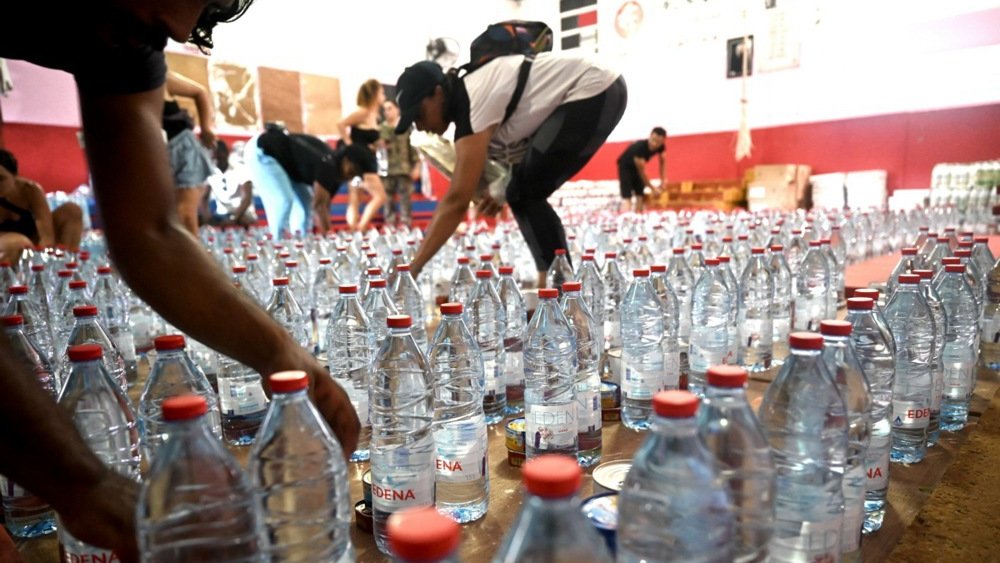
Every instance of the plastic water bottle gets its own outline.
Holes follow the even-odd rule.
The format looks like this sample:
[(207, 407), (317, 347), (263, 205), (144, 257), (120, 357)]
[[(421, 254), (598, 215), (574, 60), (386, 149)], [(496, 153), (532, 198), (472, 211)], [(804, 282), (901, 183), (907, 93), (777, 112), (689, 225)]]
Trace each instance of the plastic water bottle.
[(719, 263), (719, 268), (723, 275), (724, 280), (728, 288), (734, 295), (732, 306), (730, 310), (729, 321), (727, 325), (727, 330), (728, 350), (726, 363), (731, 364), (738, 364), (740, 356), (740, 331), (738, 323), (739, 321), (739, 298), (740, 284), (733, 270), (731, 257), (723, 255), (718, 257)]
[(561, 305), (563, 313), (573, 331), (576, 343), (578, 371), (576, 375), (577, 421), (578, 446), (577, 459), (582, 467), (589, 467), (600, 462), (602, 450), (602, 415), (600, 386), (601, 382), (598, 367), (603, 338), (599, 332), (598, 325), (591, 314), (581, 292), (581, 282), (566, 282), (563, 287), (563, 294)]
[(509, 416), (524, 413), (524, 368), (523, 341), (527, 325), (527, 317), (525, 303), (517, 282), (513, 276), (514, 270), (513, 266), (500, 266), (500, 278), (497, 289), (504, 311), (506, 322), (504, 329), (504, 368), (506, 403), (505, 415)]
[(218, 352), (216, 361), (217, 367), (216, 378), (223, 439), (231, 445), (244, 446), (252, 444), (267, 411), (269, 401), (264, 391), (260, 374), (243, 364)]
[(774, 525), (775, 469), (770, 447), (762, 429), (748, 402), (746, 395), (747, 371), (737, 366), (713, 366), (708, 369), (706, 395), (699, 413), (699, 434), (706, 447), (714, 456), (724, 490), (728, 492), (732, 502), (736, 529), (735, 534), (734, 561), (763, 561)]
[(97, 268), (97, 281), (94, 287), (92, 298), (93, 303), (98, 307), (99, 315), (109, 335), (114, 342), (125, 363), (127, 381), (134, 384), (138, 379), (138, 375), (134, 339), (130, 321), (128, 297), (122, 291), (109, 266), (102, 266)]
[(202, 395), (182, 395), (165, 400), (161, 405), (168, 436), (143, 483), (136, 512), (138, 544), (143, 561), (164, 563), (174, 561), (263, 562), (260, 532), (262, 521), (249, 481), (236, 460), (215, 436), (209, 406)]
[(866, 491), (866, 461), (871, 432), (871, 407), (872, 403), (869, 383), (858, 360), (851, 342), (852, 323), (845, 321), (825, 320), (820, 324), (824, 341), (823, 360), (839, 391), (847, 409), (848, 429), (848, 443), (843, 480), (844, 514), (841, 544), (841, 552), (845, 560), (860, 561), (860, 543), (865, 511), (864, 507)]
[(62, 309), (57, 312), (57, 317), (53, 323), (54, 344), (56, 350), (65, 350), (70, 344), (70, 336), (75, 324), (74, 308), (79, 307), (93, 305), (93, 301), (90, 297), (86, 282), (81, 280), (73, 280), (66, 284), (68, 288), (62, 302)]
[[(434, 410), (433, 380), (426, 357), (411, 332), (411, 318), (406, 315), (394, 315), (387, 318), (389, 332), (374, 360), (370, 388), (369, 413), (372, 429), (370, 452), (373, 497), (374, 531), (377, 547), (384, 553), (389, 552), (385, 528), (389, 515), (402, 509), (435, 505), (435, 445), (432, 429)], [(411, 279), (408, 271), (401, 271), (399, 276)]]
[(662, 386), (665, 391), (679, 388), (681, 378), (687, 379), (687, 372), (681, 373), (681, 362), (678, 338), (680, 319), (680, 303), (666, 275), (666, 266), (661, 264), (650, 266), (650, 282), (660, 301), (664, 316), (663, 321), (664, 335), (661, 341), (661, 346), (663, 353), (663, 379)]
[(470, 295), (467, 307), (467, 315), (474, 340), (477, 342), (484, 369), (485, 378), (483, 400), (483, 408), (487, 423), (491, 425), (496, 424), (503, 420), (506, 409), (506, 391), (504, 334), (506, 322), (505, 309), (493, 284), (492, 270), (487, 269), (476, 270), (476, 283)]
[(880, 324), (874, 314), (874, 301), (869, 298), (852, 298), (847, 300), (847, 322), (852, 324), (851, 340), (860, 366), (868, 381), (871, 398), (871, 434), (865, 462), (866, 469), (864, 534), (874, 532), (881, 527), (885, 512), (884, 508), (888, 488), (889, 454), (891, 446), (892, 391), (895, 374), (895, 360), (891, 335), (886, 327)]
[(3, 316), (10, 316), (17, 315), (21, 317), (23, 323), (22, 328), (24, 332), (39, 348), (47, 360), (53, 358), (53, 343), (47, 316), (36, 305), (31, 299), (28, 287), (23, 285), (12, 285), (7, 289), (8, 297), (7, 305), (3, 310)]
[(582, 473), (574, 457), (563, 455), (544, 455), (527, 461), (521, 471), (526, 494), (520, 511), (504, 538), (498, 551), (492, 559), (493, 563), (513, 563), (527, 561), (571, 561), (593, 563), (609, 563), (613, 560), (603, 539), (582, 513), (577, 495), (581, 485)]
[(549, 267), (546, 274), (546, 283), (547, 287), (556, 289), (561, 292), (561, 289), (564, 283), (575, 279), (575, 275), (571, 265), (565, 248), (555, 249), (555, 255), (553, 261)]
[(667, 271), (667, 278), (671, 287), (677, 298), (679, 307), (678, 314), (679, 320), (677, 336), (678, 340), (680, 377), (685, 383), (688, 379), (690, 368), (689, 358), (693, 288), (696, 282), (690, 269), (684, 259), (684, 248), (673, 248)]
[(602, 272), (605, 292), (604, 305), (605, 310), (603, 334), (605, 339), (604, 352), (601, 369), (602, 379), (610, 380), (616, 383), (621, 383), (622, 365), (621, 304), (628, 285), (620, 269), (616, 252), (607, 252), (605, 256), (604, 268)]
[[(940, 434), (940, 420), (941, 404), (944, 391), (944, 378), (943, 349), (944, 340), (950, 320), (945, 313), (937, 287), (932, 281), (932, 274), (931, 270), (920, 269), (912, 272), (920, 276), (919, 288), (932, 313), (934, 333), (932, 341), (931, 371), (932, 385), (930, 398), (931, 402), (931, 412), (927, 432), (927, 446), (932, 447), (937, 444)], [(944, 277), (945, 271), (942, 267), (939, 274)]]
[[(335, 294), (340, 285), (340, 279), (333, 270), (331, 258), (320, 258), (317, 268), (312, 280), (310, 301), (312, 305), (311, 316), (315, 333), (314, 338), (316, 342), (315, 353), (319, 358), (328, 351), (326, 337), (332, 311), (337, 300)], [(363, 291), (359, 290), (359, 295), (363, 295)]]
[(353, 284), (345, 284), (339, 286), (339, 298), (333, 307), (327, 333), (325, 339), (328, 352), (328, 369), (331, 376), (346, 392), (355, 410), (361, 425), (357, 449), (351, 455), (350, 461), (365, 461), (369, 459), (368, 445), (371, 437), (371, 427), (369, 419), (369, 372), (375, 349), (375, 341), (369, 320), (357, 297), (357, 286)]
[[(72, 420), (77, 430), (93, 453), (109, 468), (129, 478), (138, 480), (140, 459), (138, 434), (135, 425), (135, 418), (127, 396), (105, 368), (102, 358), (104, 352), (101, 346), (94, 344), (86, 344), (69, 347), (68, 354), (72, 367), (58, 398), (58, 405)], [(90, 546), (76, 539), (62, 526), (57, 524), (60, 547), (60, 559), (64, 561), (101, 561), (113, 561), (117, 557), (109, 550)]]
[(398, 271), (396, 282), (392, 289), (393, 300), (399, 313), (410, 316), (412, 323), (410, 333), (422, 351), (426, 350), (428, 342), (426, 324), (426, 311), (422, 294), (420, 288), (412, 276), (409, 264), (401, 264), (396, 267)]
[(705, 264), (706, 259), (703, 250), (703, 244), (691, 244), (690, 249), (686, 257), (687, 262), (697, 283), (705, 269), (706, 263)]
[(839, 561), (844, 509), (843, 478), (848, 441), (847, 413), (845, 403), (822, 361), (823, 338), (820, 334), (795, 332), (790, 335), (790, 354), (775, 380), (770, 384), (759, 408), (758, 417), (770, 444), (778, 477), (775, 508), (775, 527), (769, 547), (770, 561)]
[(153, 461), (168, 436), (168, 426), (162, 414), (162, 402), (168, 398), (184, 394), (194, 394), (204, 397), (207, 406), (206, 423), (217, 437), (221, 437), (221, 428), (218, 401), (204, 373), (188, 356), (185, 351), (185, 338), (181, 335), (168, 335), (154, 338), (154, 346), (157, 353), (139, 400), (138, 411), (138, 424), (143, 456), (146, 460)]
[(765, 248), (754, 247), (739, 284), (738, 321), (740, 348), (740, 364), (750, 371), (755, 372), (767, 371), (771, 366), (773, 343), (773, 324), (772, 315), (775, 298), (775, 283), (765, 257)]
[(280, 277), (272, 280), (273, 289), (269, 300), (265, 308), (268, 314), (286, 330), (295, 342), (307, 350), (311, 350), (310, 335), (307, 328), (306, 315), (289, 287), (289, 279), (285, 277)]
[(985, 279), (984, 304), (980, 332), (980, 349), (979, 364), (994, 372), (1000, 371), (1000, 262), (988, 270)]
[(823, 319), (829, 318), (828, 311), (830, 290), (833, 278), (828, 260), (823, 253), (821, 241), (810, 241), (808, 250), (802, 259), (797, 276), (793, 325), (793, 330), (804, 331), (818, 331), (820, 323)]
[[(41, 499), (0, 474), (0, 495), (2, 499), (6, 527), (12, 536), (19, 538), (31, 538), (46, 535), (55, 531), (55, 515), (50, 506)], [(7, 360), (30, 369), (46, 393), (54, 399), (58, 396), (57, 384), (47, 357), (41, 349), (25, 331), (23, 317), (19, 314), (2, 317), (4, 331), (13, 356)]]
[[(44, 265), (40, 264), (32, 264), (30, 267), (30, 273), (25, 284), (28, 288), (28, 299), (33, 303), (44, 320), (48, 328), (50, 336), (50, 347), (52, 336), (50, 322), (52, 318), (52, 297), (50, 296), (52, 284), (49, 281)], [(54, 349), (47, 352), (50, 358), (55, 356)]]
[[(127, 394), (128, 385), (124, 361), (112, 340), (99, 321), (97, 308), (93, 305), (85, 305), (74, 308), (73, 312), (76, 322), (71, 332), (70, 331), (67, 347), (84, 344), (98, 344), (102, 347), (105, 366), (114, 380), (119, 384), (123, 394)], [(59, 380), (65, 385), (72, 363), (69, 357), (68, 348), (59, 361), (53, 360), (53, 364), (57, 367)]]
[(729, 562), (734, 558), (736, 523), (731, 508), (732, 502), (726, 491), (713, 455), (700, 440), (696, 416), (700, 402), (698, 397), (686, 391), (673, 390), (659, 393), (652, 399), (656, 415), (653, 429), (637, 451), (620, 493), (618, 512), (617, 560), (621, 562), (660, 561), (682, 561)]
[(695, 285), (692, 294), (692, 304), (690, 350), (690, 370), (688, 389), (698, 395), (704, 395), (708, 367), (728, 363), (729, 342), (728, 337), (728, 328), (731, 311), (736, 305), (736, 292), (727, 286), (717, 258), (706, 259), (704, 272)]
[(986, 287), (985, 284), (987, 276), (995, 264), (997, 259), (992, 253), (988, 244), (989, 240), (989, 236), (974, 236), (973, 259), (976, 263), (983, 278), (984, 286), (984, 296)]
[(829, 237), (820, 240), (822, 253), (826, 258), (829, 265), (830, 279), (830, 285), (827, 304), (827, 313), (826, 318), (830, 319), (836, 316), (839, 304), (845, 292), (844, 266), (838, 259), (831, 246)]
[(772, 317), (772, 366), (780, 366), (788, 354), (788, 336), (790, 332), (793, 313), (795, 280), (785, 259), (783, 245), (772, 245), (770, 249), (768, 264), (774, 284), (774, 296), (771, 313)]
[(465, 323), (462, 303), (446, 303), (441, 306), (441, 321), (429, 347), (428, 360), (434, 383), (435, 410), (433, 431), (436, 448), (436, 508), (460, 523), (475, 521), (484, 516), (488, 508), (489, 492), (487, 449), (487, 421), (484, 415), (484, 361), (474, 336)]
[(364, 299), (363, 306), (365, 313), (368, 318), (374, 341), (378, 343), (383, 341), (388, 333), (386, 321), (387, 317), (399, 313), (387, 287), (387, 280), (380, 278), (371, 278), (369, 282), (369, 290)]
[(575, 457), (578, 451), (576, 381), (578, 370), (576, 344), (573, 330), (557, 303), (558, 290), (554, 288), (539, 289), (539, 304), (528, 326), (524, 344), (526, 449), (526, 457), (530, 459), (546, 453), (561, 453)]
[(468, 303), (476, 283), (475, 275), (470, 266), (470, 259), (466, 256), (460, 256), (457, 260), (458, 264), (451, 278), (449, 286), (448, 301), (466, 304)]
[(974, 295), (965, 278), (965, 265), (951, 265), (945, 267), (946, 275), (939, 289), (942, 304), (947, 321), (942, 357), (944, 368), (944, 392), (941, 410), (941, 428), (952, 432), (961, 430), (967, 422), (970, 398), (975, 384), (976, 344), (978, 325), (977, 308)]
[(633, 280), (622, 302), (622, 329), (624, 374), (621, 381), (622, 403), (622, 422), (626, 427), (636, 430), (647, 430), (651, 422), (653, 396), (664, 387), (664, 374), (662, 340), (664, 336), (664, 313), (662, 305), (650, 281), (650, 270), (645, 268), (633, 270)]
[(928, 428), (931, 411), (933, 340), (935, 332), (933, 314), (919, 288), (919, 276), (915, 274), (905, 274), (898, 277), (899, 286), (887, 305), (885, 313), (888, 325), (895, 342), (896, 353), (895, 376), (892, 401), (892, 447), (890, 455), (891, 461), (910, 464), (922, 461), (926, 453)]
[(387, 528), (390, 547), (395, 563), (459, 563), (458, 549), (462, 530), (454, 520), (443, 515), (433, 508), (418, 508), (395, 513), (390, 517)]
[(261, 512), (265, 539), (263, 546), (272, 562), (333, 561), (353, 560), (350, 532), (352, 506), (348, 488), (349, 482), (341, 446), (308, 396), (308, 377), (304, 371), (286, 371), (271, 375), (269, 379), (274, 399), (250, 455), (248, 473), (257, 508)]
[(910, 273), (916, 269), (920, 269), (920, 265), (918, 262), (917, 253), (918, 249), (914, 247), (906, 247), (901, 250), (901, 257), (892, 271), (889, 278), (886, 283), (886, 294), (891, 297), (898, 285), (898, 275)]
[(575, 280), (581, 282), (581, 293), (587, 307), (602, 333), (601, 352), (603, 352), (603, 331), (605, 310), (604, 301), (604, 283), (600, 272), (595, 263), (593, 254), (584, 254), (581, 258), (581, 264)]

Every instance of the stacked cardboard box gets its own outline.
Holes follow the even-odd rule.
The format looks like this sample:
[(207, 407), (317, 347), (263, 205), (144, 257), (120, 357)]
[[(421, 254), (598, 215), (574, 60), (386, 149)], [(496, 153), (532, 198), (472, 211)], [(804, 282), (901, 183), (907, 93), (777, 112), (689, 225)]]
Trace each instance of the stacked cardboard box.
[(809, 205), (808, 182), (811, 170), (810, 165), (798, 164), (777, 164), (775, 165), (759, 165), (747, 170), (746, 177), (748, 211), (752, 212), (772, 209), (791, 210)]

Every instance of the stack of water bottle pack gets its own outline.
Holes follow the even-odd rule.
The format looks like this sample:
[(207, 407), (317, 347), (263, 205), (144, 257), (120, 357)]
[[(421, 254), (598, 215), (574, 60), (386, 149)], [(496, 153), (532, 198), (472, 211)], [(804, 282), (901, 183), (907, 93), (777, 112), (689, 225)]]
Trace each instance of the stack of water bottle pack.
[[(861, 531), (874, 532), (882, 524), (890, 461), (918, 463), (941, 429), (958, 430), (966, 421), (981, 333), (981, 363), (993, 370), (1000, 366), (1000, 298), (985, 290), (1000, 275), (984, 239), (946, 226), (961, 219), (948, 209), (902, 213), (679, 214), (601, 215), (567, 225), (569, 248), (556, 251), (544, 288), (532, 293), (535, 264), (513, 224), (470, 225), (415, 276), (409, 265), (423, 234), (405, 229), (272, 240), (263, 230), (204, 230), (203, 241), (237, 286), (325, 364), (356, 410), (363, 429), (351, 462), (370, 462), (371, 498), (354, 505), (359, 524), (368, 518), (380, 551), (422, 549), (391, 536), (411, 510), (432, 506), (458, 524), (479, 520), (489, 511), (488, 426), (506, 422), (510, 463), (522, 466), (527, 498), (496, 559), (516, 561), (532, 549), (629, 560), (723, 560), (857, 558)], [(140, 543), (147, 559), (296, 560), (352, 559), (347, 471), (340, 446), (307, 398), (305, 373), (270, 374), (268, 396), (260, 373), (177, 334), (107, 268), (101, 238), (92, 232), (78, 255), (53, 249), (27, 252), (18, 265), (0, 264), (5, 330), (17, 350), (105, 462), (144, 484), (139, 508)], [(605, 548), (592, 528), (561, 524), (585, 519), (575, 500), (582, 468), (601, 463), (603, 422), (619, 421), (630, 430), (649, 431), (618, 496), (618, 541)], [(850, 262), (894, 250), (912, 240), (883, 295), (863, 291), (847, 301), (847, 322), (833, 321), (844, 298), (844, 269)], [(2, 480), (6, 525), (18, 537), (51, 533), (56, 526), (52, 512), (29, 492)], [(744, 394), (748, 375), (780, 367), (755, 417)], [(72, 556), (100, 553), (59, 529), (61, 550)], [(148, 363), (149, 372), (135, 409), (126, 393)], [(246, 472), (223, 445), (252, 447)], [(453, 526), (437, 527), (448, 553), (456, 548)]]

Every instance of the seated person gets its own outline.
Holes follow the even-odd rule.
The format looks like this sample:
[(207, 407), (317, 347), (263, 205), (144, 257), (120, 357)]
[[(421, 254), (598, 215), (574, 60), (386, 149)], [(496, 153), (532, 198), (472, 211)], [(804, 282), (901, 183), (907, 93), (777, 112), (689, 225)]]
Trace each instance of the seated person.
[(244, 142), (236, 142), (231, 153), (224, 141), (218, 139), (213, 158), (220, 173), (209, 177), (208, 182), (210, 188), (205, 198), (201, 213), (201, 222), (215, 226), (239, 226), (245, 228), (256, 224), (257, 219), (253, 197), (253, 185), (243, 161)]
[(18, 175), (18, 162), (11, 152), (0, 148), (0, 261), (14, 262), (19, 259), (22, 250), (36, 246), (49, 247), (59, 244), (75, 252), (79, 248), (83, 225), (82, 209), (77, 205), (68, 201), (51, 212), (42, 186)]

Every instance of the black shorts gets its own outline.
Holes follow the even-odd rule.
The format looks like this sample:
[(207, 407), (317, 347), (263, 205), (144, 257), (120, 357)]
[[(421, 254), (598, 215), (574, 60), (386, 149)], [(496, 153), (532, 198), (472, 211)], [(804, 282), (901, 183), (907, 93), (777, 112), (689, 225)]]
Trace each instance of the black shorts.
[(631, 199), (632, 196), (642, 196), (645, 186), (634, 164), (618, 165), (618, 173), (620, 185), (620, 194), (623, 199)]

